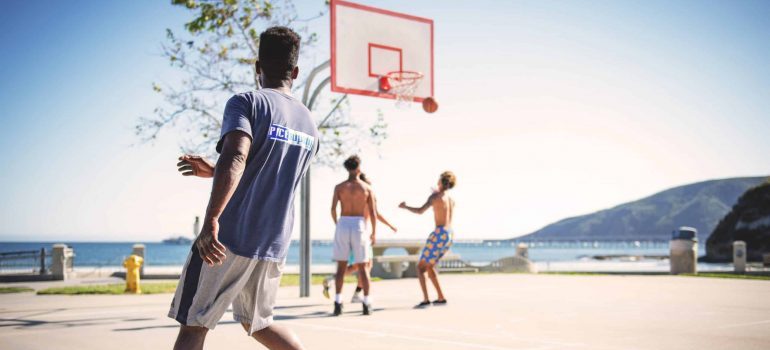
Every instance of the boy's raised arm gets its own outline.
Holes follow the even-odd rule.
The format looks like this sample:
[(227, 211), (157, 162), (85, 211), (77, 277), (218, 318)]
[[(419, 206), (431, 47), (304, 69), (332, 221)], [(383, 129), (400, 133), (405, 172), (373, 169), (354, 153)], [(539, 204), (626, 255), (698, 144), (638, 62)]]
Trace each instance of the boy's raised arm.
[(421, 214), (423, 213), (432, 206), (432, 202), (434, 198), (434, 194), (431, 194), (426, 201), (421, 207), (413, 207), (407, 206), (405, 202), (400, 203), (399, 207), (407, 210), (416, 214)]

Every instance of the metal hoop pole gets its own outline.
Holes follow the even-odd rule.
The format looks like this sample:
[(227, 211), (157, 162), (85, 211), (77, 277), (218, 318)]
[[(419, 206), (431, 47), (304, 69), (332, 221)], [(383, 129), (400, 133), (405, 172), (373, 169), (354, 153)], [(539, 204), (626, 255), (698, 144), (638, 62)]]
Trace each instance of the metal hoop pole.
[[(311, 240), (310, 219), (311, 169), (309, 168), (301, 181), (300, 206), (301, 215), (300, 222), (300, 297), (310, 297), (311, 281), (312, 247)], [(315, 99), (323, 88), (328, 84), (329, 79), (325, 80), (314, 89), (311, 100), (308, 101), (313, 80), (319, 73), (330, 66), (330, 60), (327, 60), (312, 70), (306, 79), (303, 91), (302, 102), (308, 109), (312, 111)]]
[[(309, 92), (314, 78), (319, 73), (324, 69), (330, 66), (330, 60), (328, 60), (313, 69), (308, 76), (305, 82), (305, 85), (303, 91), (302, 103), (307, 106)], [(312, 110), (309, 106), (307, 107)]]

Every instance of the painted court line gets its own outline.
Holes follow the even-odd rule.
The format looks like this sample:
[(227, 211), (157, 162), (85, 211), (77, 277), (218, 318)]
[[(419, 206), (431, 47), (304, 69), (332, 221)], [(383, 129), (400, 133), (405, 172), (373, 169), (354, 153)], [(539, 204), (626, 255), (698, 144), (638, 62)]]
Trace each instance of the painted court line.
[(418, 329), (433, 332), (433, 333), (440, 332), (451, 334), (458, 334), (468, 336), (490, 338), (498, 338), (515, 340), (541, 344), (555, 347), (560, 349), (569, 347), (572, 348), (585, 348), (611, 350), (629, 350), (635, 348), (627, 347), (620, 348), (613, 346), (607, 346), (600, 344), (592, 344), (568, 342), (553, 340), (542, 339), (542, 337), (525, 337), (512, 335), (487, 333), (468, 331), (453, 329), (449, 329), (443, 326), (434, 328), (425, 326), (413, 325), (408, 325), (383, 321), (376, 321), (372, 320), (366, 322), (388, 326), (399, 327), (409, 329)]
[(760, 321), (744, 323), (743, 323), (728, 325), (713, 328), (716, 329), (722, 329), (739, 328), (757, 325), (770, 323), (770, 320), (764, 320)]
[(385, 326), (397, 327), (411, 329), (420, 329), (432, 332), (439, 332), (451, 334), (456, 334), (479, 337), (492, 338), (497, 338), (510, 339), (550, 345), (556, 345), (564, 347), (586, 347), (588, 344), (580, 343), (572, 343), (537, 339), (505, 334), (496, 334), (476, 332), (453, 329), (448, 329), (445, 327), (429, 327), (414, 325), (408, 325), (390, 322), (374, 321), (370, 323), (379, 324)]
[(318, 329), (360, 334), (381, 337), (395, 338), (399, 339), (449, 345), (461, 346), (471, 348), (493, 350), (542, 350), (553, 349), (553, 347), (542, 347), (514, 348), (497, 346), (466, 342), (454, 341), (427, 337), (413, 336), (408, 336), (384, 332), (363, 330), (359, 329), (321, 325), (304, 322), (299, 322), (295, 321), (290, 324), (309, 327)]
[[(89, 317), (107, 315), (114, 315), (117, 317), (123, 317), (127, 315), (138, 314), (157, 311), (157, 307), (133, 306), (135, 307), (111, 306), (102, 306), (93, 309), (81, 308), (65, 310), (51, 310), (52, 312), (45, 314), (44, 317), (37, 317), (38, 318), (46, 320), (58, 320), (63, 318), (82, 317)], [(15, 315), (13, 313), (9, 313), (9, 315), (3, 315), (3, 317), (10, 317), (21, 318), (36, 317), (35, 315), (27, 315), (23, 314)], [(158, 314), (164, 316), (166, 314)]]

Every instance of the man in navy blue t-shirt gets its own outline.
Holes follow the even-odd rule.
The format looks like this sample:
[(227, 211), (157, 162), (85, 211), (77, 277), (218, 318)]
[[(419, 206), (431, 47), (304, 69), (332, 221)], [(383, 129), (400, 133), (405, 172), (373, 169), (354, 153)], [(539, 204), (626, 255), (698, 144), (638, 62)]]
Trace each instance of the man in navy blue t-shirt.
[[(259, 57), (256, 67), (262, 89), (235, 95), (226, 103), (220, 139), (215, 149), (221, 154), (214, 170), (206, 169), (192, 175), (213, 175), (213, 186), (202, 229), (187, 260), (168, 315), (182, 324), (174, 349), (201, 349), (208, 330), (214, 328), (232, 302), (234, 319), (241, 323), (248, 334), (270, 349), (302, 349), (300, 342), (291, 332), (273, 324), (273, 307), (289, 245), (293, 222), (295, 192), (318, 149), (318, 132), (307, 108), (291, 95), (291, 84), (298, 74), (297, 61), (301, 37), (287, 27), (271, 27), (260, 35)], [(182, 169), (203, 169), (207, 163), (194, 161), (187, 157), (181, 161)]]

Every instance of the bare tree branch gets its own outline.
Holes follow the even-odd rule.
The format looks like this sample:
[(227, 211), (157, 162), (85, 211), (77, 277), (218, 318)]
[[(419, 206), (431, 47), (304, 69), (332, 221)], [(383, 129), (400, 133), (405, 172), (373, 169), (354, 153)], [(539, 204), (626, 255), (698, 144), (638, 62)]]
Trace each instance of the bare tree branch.
[[(153, 90), (162, 95), (164, 100), (163, 104), (155, 108), (151, 116), (139, 118), (135, 131), (142, 143), (152, 142), (160, 137), (164, 130), (171, 130), (181, 134), (181, 151), (214, 155), (214, 148), (219, 136), (223, 105), (232, 95), (257, 88), (257, 79), (254, 63), (258, 55), (259, 33), (270, 26), (277, 25), (289, 26), (302, 35), (303, 58), (313, 54), (318, 35), (309, 31), (309, 23), (326, 15), (328, 8), (306, 18), (301, 18), (292, 0), (172, 0), (172, 4), (189, 9), (192, 19), (185, 24), (184, 37), (177, 36), (170, 28), (166, 33), (166, 41), (161, 44), (161, 55), (184, 74), (185, 78), (173, 85), (152, 84)], [(322, 164), (335, 164), (342, 157), (359, 150), (359, 140), (370, 140), (377, 145), (386, 137), (384, 121), (380, 112), (377, 122), (371, 125), (361, 125), (354, 121), (347, 97), (325, 92), (316, 97), (316, 116), (321, 134), (321, 156), (317, 161)], [(299, 79), (295, 85), (295, 90), (305, 84), (304, 79)]]

